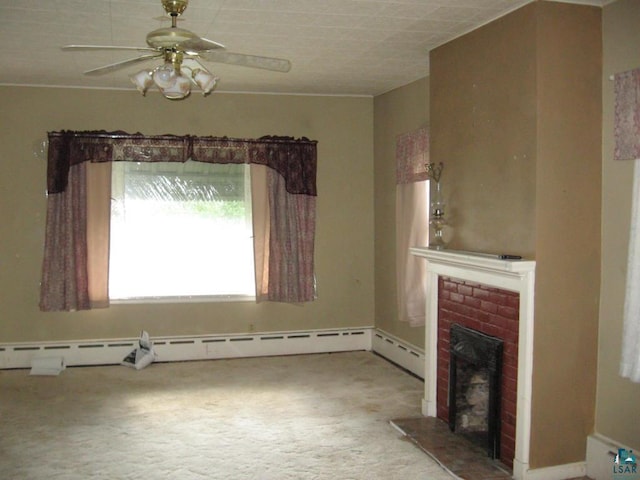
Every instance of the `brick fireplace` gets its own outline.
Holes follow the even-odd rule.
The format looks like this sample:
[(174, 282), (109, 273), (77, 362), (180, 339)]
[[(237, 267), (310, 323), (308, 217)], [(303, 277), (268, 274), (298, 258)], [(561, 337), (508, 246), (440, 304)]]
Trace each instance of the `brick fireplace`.
[(451, 326), (457, 324), (502, 340), (503, 346), (501, 371), (500, 412), (500, 453), (498, 457), (506, 465), (512, 468), (515, 451), (515, 424), (516, 416), (519, 297), (518, 293), (468, 281), (459, 280), (454, 278), (438, 276), (438, 325), (437, 342), (438, 346), (437, 363), (437, 417), (449, 422), (449, 408), (450, 336)]
[(451, 325), (455, 323), (501, 339), (504, 343), (501, 383), (500, 438), (502, 462), (513, 467), (514, 479), (525, 479), (529, 466), (533, 348), (533, 302), (535, 275), (535, 261), (505, 260), (493, 255), (424, 248), (412, 248), (411, 253), (427, 259), (427, 315), (425, 329), (425, 394), (422, 407), (423, 415), (448, 420), (449, 338)]

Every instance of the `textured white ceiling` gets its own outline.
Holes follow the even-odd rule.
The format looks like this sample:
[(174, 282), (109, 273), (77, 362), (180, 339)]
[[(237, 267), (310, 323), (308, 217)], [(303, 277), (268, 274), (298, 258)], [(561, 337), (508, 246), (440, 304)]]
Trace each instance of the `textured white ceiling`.
[[(210, 70), (221, 78), (217, 91), (355, 95), (377, 95), (411, 82), (428, 74), (428, 51), (523, 5), (532, 0), (191, 0), (178, 26), (225, 45), (229, 51), (290, 59), (292, 70), (284, 74), (249, 68), (209, 63)], [(68, 44), (144, 46), (146, 34), (153, 29), (170, 25), (159, 0), (0, 0), (0, 84), (45, 85), (104, 88), (133, 88), (127, 75), (140, 69), (139, 65), (98, 77), (83, 76), (83, 71), (136, 56), (135, 52), (62, 52), (59, 47)], [(602, 5), (607, 0), (585, 0), (572, 2)]]

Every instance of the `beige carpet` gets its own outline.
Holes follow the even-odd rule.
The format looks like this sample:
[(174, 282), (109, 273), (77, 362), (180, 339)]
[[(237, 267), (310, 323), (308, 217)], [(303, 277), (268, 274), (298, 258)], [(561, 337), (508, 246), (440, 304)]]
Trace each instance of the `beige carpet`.
[(139, 371), (120, 366), (69, 368), (56, 377), (32, 377), (27, 370), (0, 371), (0, 462), (3, 479), (181, 479), (354, 479), (451, 480), (450, 476), (388, 423), (390, 419), (419, 415), (423, 383), (370, 352), (156, 364)]

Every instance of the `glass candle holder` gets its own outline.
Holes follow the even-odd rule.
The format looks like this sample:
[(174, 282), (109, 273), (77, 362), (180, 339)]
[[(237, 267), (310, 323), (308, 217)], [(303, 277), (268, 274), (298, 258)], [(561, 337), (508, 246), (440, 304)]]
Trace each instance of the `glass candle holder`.
[(430, 244), (430, 247), (438, 250), (442, 250), (446, 248), (446, 244), (443, 237), (443, 231), (447, 223), (445, 216), (445, 204), (440, 181), (434, 181), (434, 190), (432, 194), (432, 201), (430, 205), (430, 219), (429, 223), (433, 226), (434, 232), (434, 236), (433, 240)]
[(445, 216), (445, 207), (444, 196), (442, 193), (442, 185), (440, 179), (444, 165), (440, 162), (439, 164), (431, 163), (427, 163), (425, 166), (434, 187), (431, 197), (431, 217), (428, 223), (433, 226), (434, 237), (429, 246), (437, 250), (444, 250), (447, 245), (444, 240), (443, 233), (444, 228), (447, 223)]

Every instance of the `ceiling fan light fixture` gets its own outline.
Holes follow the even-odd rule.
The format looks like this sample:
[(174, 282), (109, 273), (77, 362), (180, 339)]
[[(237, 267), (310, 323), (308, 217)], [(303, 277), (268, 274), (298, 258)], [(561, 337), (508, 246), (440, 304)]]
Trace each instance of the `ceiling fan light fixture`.
[(147, 33), (147, 46), (143, 47), (108, 45), (66, 45), (61, 48), (66, 51), (99, 51), (103, 50), (126, 51), (133, 50), (138, 52), (138, 56), (85, 71), (85, 75), (98, 76), (151, 60), (162, 58), (164, 64), (130, 75), (129, 78), (143, 96), (154, 85), (169, 99), (179, 99), (189, 97), (192, 86), (198, 86), (205, 97), (216, 89), (219, 79), (199, 63), (200, 60), (261, 69), (284, 73), (291, 69), (291, 63), (284, 59), (227, 52), (223, 44), (201, 37), (195, 33), (177, 26), (178, 18), (188, 6), (189, 0), (160, 0), (166, 12), (171, 17), (171, 26), (167, 28), (160, 28)]
[(163, 95), (168, 99), (175, 100), (179, 100), (187, 97), (190, 93), (191, 82), (188, 77), (180, 74), (175, 76), (175, 79), (172, 85), (166, 88), (160, 88)]
[(142, 70), (137, 73), (129, 76), (130, 79), (140, 93), (144, 96), (149, 87), (153, 85), (154, 82), (152, 73), (147, 70)]
[(194, 81), (202, 91), (205, 96), (212, 92), (216, 88), (219, 78), (207, 71), (203, 69), (197, 69), (192, 72), (192, 77)]

